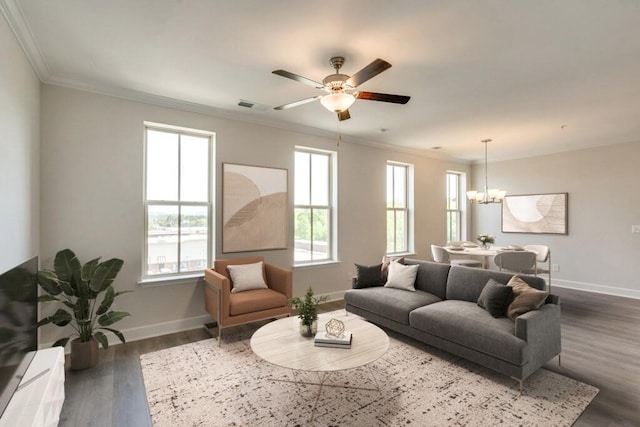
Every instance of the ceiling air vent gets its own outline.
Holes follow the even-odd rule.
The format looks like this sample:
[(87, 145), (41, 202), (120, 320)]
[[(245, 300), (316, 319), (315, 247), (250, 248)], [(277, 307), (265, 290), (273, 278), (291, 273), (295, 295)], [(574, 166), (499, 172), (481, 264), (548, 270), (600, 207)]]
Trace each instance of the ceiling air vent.
[(270, 108), (267, 105), (261, 104), (254, 102), (246, 100), (241, 99), (238, 103), (239, 106), (258, 110), (266, 110)]

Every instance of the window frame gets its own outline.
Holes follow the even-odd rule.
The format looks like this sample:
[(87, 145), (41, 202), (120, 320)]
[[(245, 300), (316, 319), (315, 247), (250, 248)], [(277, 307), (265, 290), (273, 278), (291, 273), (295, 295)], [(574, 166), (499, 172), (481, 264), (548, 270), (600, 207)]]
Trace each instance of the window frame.
[[(294, 236), (293, 267), (310, 266), (331, 263), (337, 261), (337, 158), (337, 152), (333, 151), (301, 146), (296, 146), (294, 152), (294, 186), (297, 185), (295, 177), (297, 173), (295, 155), (299, 153), (309, 154), (309, 174), (308, 178), (309, 192), (309, 204), (300, 204), (296, 199), (295, 186), (294, 188), (293, 205)], [(296, 245), (295, 241), (296, 231), (296, 213), (298, 209), (309, 209), (311, 217), (310, 225), (311, 229), (310, 250), (310, 259), (296, 260)], [(312, 178), (313, 155), (319, 155), (326, 156), (328, 168), (327, 175), (327, 205), (317, 204), (312, 203), (313, 200), (311, 196), (314, 185)], [(327, 256), (320, 258), (313, 258), (313, 210), (327, 210)]]
[[(446, 217), (446, 242), (457, 241), (466, 241), (466, 206), (467, 200), (465, 196), (466, 192), (466, 174), (462, 172), (449, 170), (446, 173), (445, 183)], [(456, 177), (457, 183), (457, 209), (452, 209), (450, 206), (450, 177)], [(451, 233), (450, 226), (450, 215), (453, 214), (457, 216), (457, 236), (454, 237)]]
[[(387, 184), (386, 193), (388, 197), (389, 191), (389, 167), (393, 171), (399, 167), (404, 169), (404, 198), (405, 202), (404, 207), (394, 207), (396, 198), (395, 195), (395, 173), (392, 173), (391, 192), (391, 207), (389, 206), (390, 201), (387, 196), (385, 201), (386, 205), (386, 246), (385, 251), (387, 255), (396, 255), (413, 253), (413, 235), (414, 231), (413, 220), (413, 182), (414, 168), (411, 164), (394, 161), (387, 161), (385, 166), (386, 180)], [(398, 240), (396, 235), (397, 229), (395, 221), (397, 217), (398, 212), (404, 213), (405, 228), (404, 233), (405, 248), (398, 248), (396, 245)], [(393, 238), (394, 246), (393, 251), (388, 251), (389, 239), (389, 226), (388, 221), (390, 212), (393, 212), (394, 223), (393, 230)]]
[[(207, 131), (145, 121), (143, 129), (143, 164), (143, 236), (140, 284), (176, 282), (181, 280), (204, 276), (205, 266), (212, 265), (215, 242), (214, 186), (215, 166), (214, 156), (215, 150), (215, 132)], [(178, 193), (177, 200), (155, 200), (147, 198), (147, 172), (149, 167), (148, 160), (148, 134), (150, 130), (178, 135), (177, 179)], [(149, 274), (149, 208), (155, 206), (178, 206), (178, 229), (177, 256), (178, 272)], [(180, 200), (181, 168), (181, 146), (183, 135), (208, 139), (207, 174), (207, 200), (202, 202), (186, 201)], [(181, 242), (182, 214), (182, 208), (195, 206), (206, 207), (208, 221), (206, 234), (207, 244), (207, 257), (203, 270), (180, 271), (182, 240)]]

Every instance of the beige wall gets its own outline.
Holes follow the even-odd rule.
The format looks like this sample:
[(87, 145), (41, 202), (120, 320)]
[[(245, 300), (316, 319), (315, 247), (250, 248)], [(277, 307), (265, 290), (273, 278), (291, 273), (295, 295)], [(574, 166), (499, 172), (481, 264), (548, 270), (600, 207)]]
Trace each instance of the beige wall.
[(0, 14), (0, 71), (0, 253), (0, 273), (38, 255), (39, 237), (39, 142), (40, 82), (19, 44), (2, 15)]
[[(143, 215), (142, 205), (143, 121), (150, 121), (216, 132), (216, 176), (220, 178), (222, 161), (289, 169), (289, 190), (292, 195), (294, 151), (296, 145), (334, 150), (338, 151), (338, 173), (339, 263), (318, 267), (296, 269), (294, 275), (294, 294), (299, 295), (310, 285), (320, 294), (339, 293), (349, 288), (355, 262), (367, 264), (378, 263), (385, 250), (385, 164), (388, 159), (415, 164), (416, 198), (416, 249), (418, 257), (429, 258), (428, 246), (431, 241), (443, 241), (445, 237), (445, 174), (447, 169), (468, 171), (468, 166), (364, 145), (344, 142), (337, 148), (335, 138), (326, 138), (130, 101), (49, 85), (42, 85), (42, 207), (41, 252), (43, 264), (50, 265), (57, 250), (70, 247), (84, 262), (96, 256), (123, 258), (125, 264), (116, 282), (117, 288), (135, 291), (120, 298), (117, 308), (131, 312), (133, 316), (117, 324), (131, 339), (199, 326), (205, 314), (200, 286), (196, 283), (140, 288)], [(293, 250), (293, 217), (290, 215), (289, 250), (263, 251), (266, 261), (285, 266), (292, 266)], [(219, 178), (216, 183), (216, 233), (220, 235), (221, 184)], [(42, 342), (50, 342), (62, 334), (57, 327), (44, 330)], [(220, 253), (219, 238), (216, 242), (217, 258), (228, 256)]]
[[(552, 263), (558, 264), (560, 271), (554, 274), (553, 284), (574, 288), (640, 298), (640, 234), (631, 234), (631, 225), (640, 223), (640, 193), (637, 186), (640, 181), (640, 142), (631, 143), (562, 153), (558, 154), (489, 164), (489, 186), (505, 189), (512, 195), (520, 194), (569, 192), (569, 232), (568, 236), (558, 235), (501, 234), (501, 213), (499, 205), (473, 206), (473, 235), (480, 233), (497, 234), (497, 245), (520, 244), (548, 244), (552, 249)], [(472, 172), (476, 188), (484, 180), (484, 165), (474, 165)]]

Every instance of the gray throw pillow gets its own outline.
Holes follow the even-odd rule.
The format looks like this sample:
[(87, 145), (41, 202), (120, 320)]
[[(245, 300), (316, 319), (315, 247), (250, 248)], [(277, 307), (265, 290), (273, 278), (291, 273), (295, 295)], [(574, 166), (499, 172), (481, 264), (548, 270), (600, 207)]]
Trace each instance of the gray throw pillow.
[(356, 289), (372, 287), (378, 286), (382, 286), (383, 282), (382, 283), (381, 270), (382, 264), (371, 266), (367, 266), (355, 264), (356, 268), (356, 280), (355, 287)]
[(489, 279), (489, 280), (483, 289), (477, 301), (478, 306), (482, 307), (494, 318), (504, 317), (512, 295), (512, 287), (501, 284), (493, 279)]

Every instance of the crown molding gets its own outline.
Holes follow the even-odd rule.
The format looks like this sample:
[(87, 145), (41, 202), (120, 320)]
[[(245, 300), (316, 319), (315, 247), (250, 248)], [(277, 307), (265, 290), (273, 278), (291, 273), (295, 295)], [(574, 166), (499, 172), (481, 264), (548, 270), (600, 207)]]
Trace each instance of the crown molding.
[(50, 74), (46, 62), (36, 41), (29, 25), (25, 19), (21, 8), (15, 0), (0, 0), (0, 10), (4, 16), (8, 24), (26, 55), (39, 79), (43, 82), (47, 80)]

